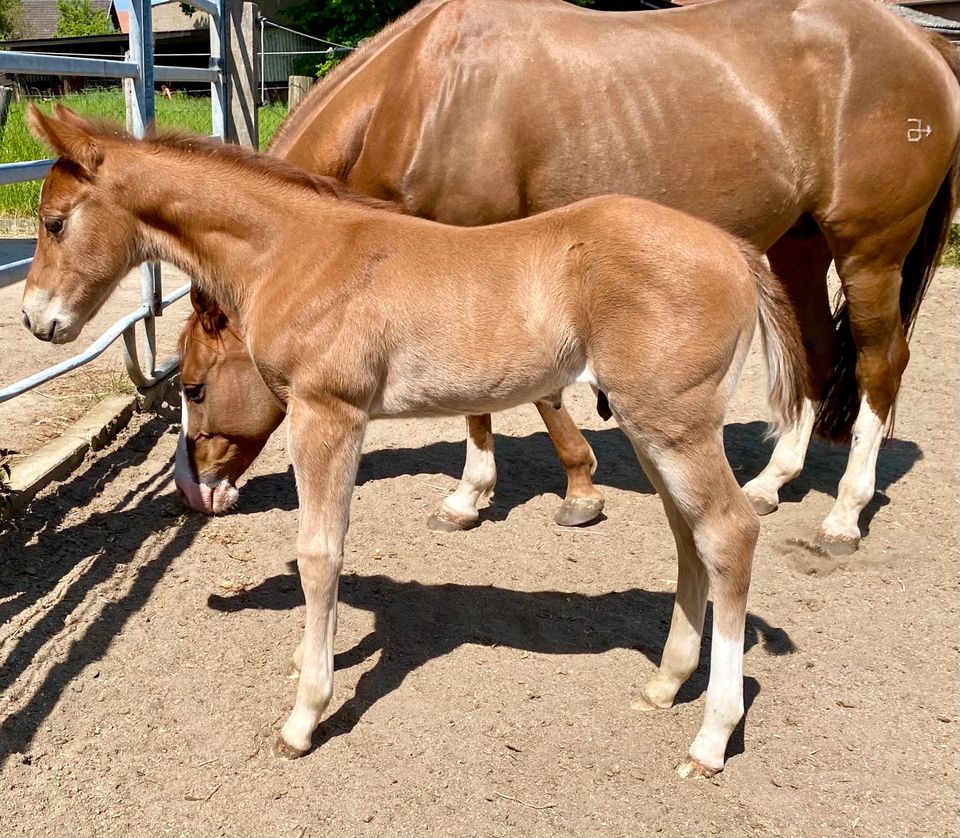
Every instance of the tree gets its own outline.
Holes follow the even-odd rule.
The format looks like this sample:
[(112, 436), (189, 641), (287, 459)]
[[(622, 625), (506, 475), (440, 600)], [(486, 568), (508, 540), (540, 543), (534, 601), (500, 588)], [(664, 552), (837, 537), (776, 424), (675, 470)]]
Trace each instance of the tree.
[(21, 0), (0, 0), (0, 40), (13, 40), (22, 37), (22, 4)]
[[(331, 0), (321, 3), (316, 0), (306, 0), (283, 8), (283, 13), (296, 27), (309, 34), (346, 46), (356, 46), (359, 41), (372, 35), (416, 5), (419, 0)], [(337, 64), (338, 59), (328, 59), (306, 57), (298, 62), (298, 72), (322, 75)], [(594, 5), (595, 0), (571, 0), (580, 5)]]
[(72, 37), (109, 34), (115, 30), (107, 13), (102, 10), (95, 10), (91, 7), (90, 0), (57, 0), (57, 7), (59, 18), (54, 37)]

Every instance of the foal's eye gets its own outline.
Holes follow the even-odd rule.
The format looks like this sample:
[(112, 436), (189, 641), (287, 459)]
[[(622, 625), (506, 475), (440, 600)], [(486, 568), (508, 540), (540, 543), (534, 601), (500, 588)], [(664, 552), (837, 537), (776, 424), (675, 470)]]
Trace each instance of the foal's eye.
[(182, 386), (183, 393), (187, 400), (193, 402), (201, 402), (204, 397), (204, 383), (194, 384), (189, 384), (183, 383)]
[(58, 236), (63, 230), (64, 226), (64, 222), (63, 218), (51, 217), (44, 220), (44, 227), (49, 234), (53, 236)]

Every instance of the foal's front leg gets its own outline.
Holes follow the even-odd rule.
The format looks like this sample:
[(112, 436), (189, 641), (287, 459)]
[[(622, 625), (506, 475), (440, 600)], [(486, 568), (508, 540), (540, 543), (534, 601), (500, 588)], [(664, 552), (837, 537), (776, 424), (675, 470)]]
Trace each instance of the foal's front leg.
[(298, 757), (310, 750), (312, 736), (333, 692), (333, 648), (339, 575), (342, 566), (343, 544), (349, 520), (349, 508), (367, 420), (365, 413), (348, 404), (333, 400), (291, 403), (289, 410), (289, 446), (295, 472), (300, 503), (300, 522), (297, 546), (299, 571), (306, 604), (305, 632), (302, 644), (302, 661), (295, 705), (276, 742), (276, 754), (289, 760)]

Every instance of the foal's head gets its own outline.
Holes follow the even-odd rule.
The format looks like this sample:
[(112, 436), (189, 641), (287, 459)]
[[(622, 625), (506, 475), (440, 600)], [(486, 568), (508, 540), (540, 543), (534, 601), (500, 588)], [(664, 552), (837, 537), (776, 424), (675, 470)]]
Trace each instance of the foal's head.
[(239, 330), (233, 321), (211, 301), (194, 288), (190, 293), (195, 309), (180, 336), (181, 384), (183, 399), (183, 426), (177, 453), (175, 479), (180, 496), (190, 508), (209, 514), (223, 511), (236, 501), (238, 494), (235, 483), (260, 452), (271, 434), (283, 420), (284, 410), (264, 383), (247, 352)]
[(59, 157), (43, 183), (39, 211), (40, 224), (36, 253), (26, 283), (23, 300), (23, 322), (38, 338), (56, 343), (70, 342), (78, 336), (84, 324), (96, 313), (125, 274), (143, 260), (136, 242), (137, 223), (122, 197), (122, 179), (117, 177), (125, 161), (114, 152), (130, 140), (116, 129), (88, 122), (62, 106), (54, 105), (55, 116), (46, 116), (30, 103), (26, 118), (33, 133)]

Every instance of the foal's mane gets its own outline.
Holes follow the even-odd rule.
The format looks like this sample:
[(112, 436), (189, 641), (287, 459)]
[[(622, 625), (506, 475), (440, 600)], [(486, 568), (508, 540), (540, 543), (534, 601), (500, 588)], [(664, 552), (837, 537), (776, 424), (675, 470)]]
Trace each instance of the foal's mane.
[[(238, 145), (223, 143), (217, 139), (199, 136), (186, 132), (165, 130), (161, 132), (152, 132), (144, 141), (156, 148), (189, 154), (194, 157), (200, 155), (208, 157), (213, 161), (227, 162), (248, 175), (264, 175), (291, 185), (342, 201), (376, 209), (397, 213), (405, 213), (406, 209), (397, 202), (375, 198), (353, 190), (334, 178), (312, 174), (296, 167), (279, 158), (252, 150)], [(107, 127), (108, 132), (116, 136), (116, 129)]]

